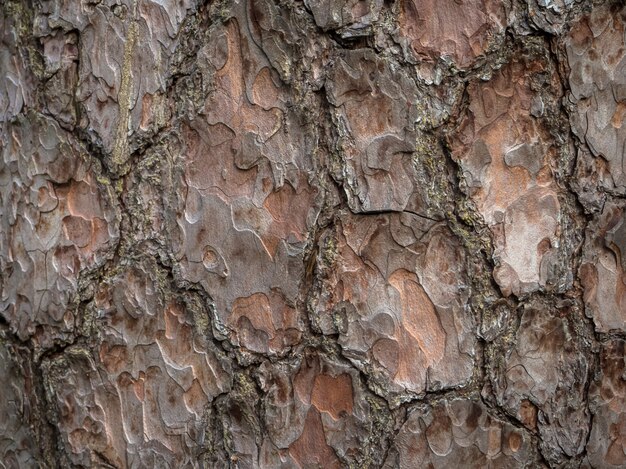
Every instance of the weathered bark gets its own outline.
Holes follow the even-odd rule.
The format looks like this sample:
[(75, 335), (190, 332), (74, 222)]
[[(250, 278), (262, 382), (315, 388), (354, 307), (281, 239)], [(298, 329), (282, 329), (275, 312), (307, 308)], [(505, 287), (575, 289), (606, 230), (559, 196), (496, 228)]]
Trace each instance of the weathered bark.
[(626, 78), (626, 9), (620, 1), (564, 0), (239, 0), (4, 0), (0, 14), (0, 467), (197, 467), (280, 468), (626, 467)]

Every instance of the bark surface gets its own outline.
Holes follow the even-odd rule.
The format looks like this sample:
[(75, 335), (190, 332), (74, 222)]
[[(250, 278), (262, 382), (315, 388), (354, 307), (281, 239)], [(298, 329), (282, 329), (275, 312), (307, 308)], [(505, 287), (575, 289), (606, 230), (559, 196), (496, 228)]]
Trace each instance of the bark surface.
[(3, 0), (0, 9), (0, 468), (207, 468), (626, 468), (626, 8), (620, 0)]

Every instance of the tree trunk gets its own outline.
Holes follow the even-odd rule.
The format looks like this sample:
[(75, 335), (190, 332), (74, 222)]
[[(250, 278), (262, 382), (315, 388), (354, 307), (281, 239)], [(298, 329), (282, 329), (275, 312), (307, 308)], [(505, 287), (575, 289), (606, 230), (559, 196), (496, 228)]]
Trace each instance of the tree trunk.
[(626, 9), (620, 1), (584, 0), (215, 0), (4, 0), (0, 10), (0, 468), (149, 468), (445, 468), (626, 467), (626, 156)]

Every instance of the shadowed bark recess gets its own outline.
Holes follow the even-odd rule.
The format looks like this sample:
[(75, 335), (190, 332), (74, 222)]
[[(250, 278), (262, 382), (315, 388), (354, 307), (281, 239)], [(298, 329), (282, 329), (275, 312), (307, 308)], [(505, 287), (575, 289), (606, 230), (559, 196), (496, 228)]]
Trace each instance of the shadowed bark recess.
[(418, 468), (626, 468), (626, 7), (619, 0), (4, 0), (0, 10), (0, 468)]

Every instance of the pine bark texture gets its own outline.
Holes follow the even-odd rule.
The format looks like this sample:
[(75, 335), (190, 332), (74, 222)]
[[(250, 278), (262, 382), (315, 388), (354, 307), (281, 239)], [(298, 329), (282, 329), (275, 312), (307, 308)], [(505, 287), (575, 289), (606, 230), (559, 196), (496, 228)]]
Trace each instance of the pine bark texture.
[(0, 468), (6, 468), (454, 468), (626, 468), (626, 8), (621, 1), (551, 0), (3, 0), (0, 9)]

